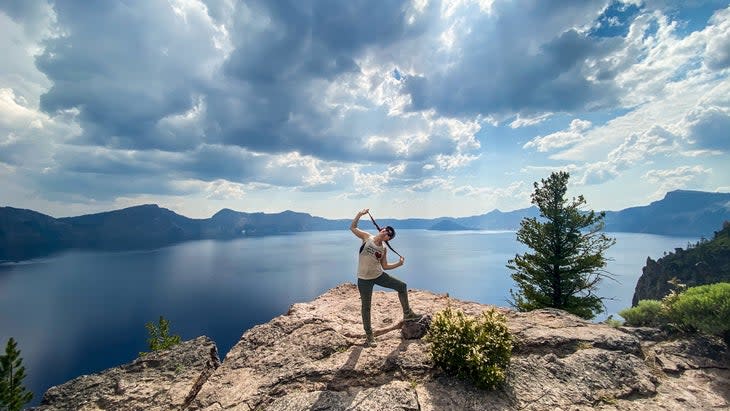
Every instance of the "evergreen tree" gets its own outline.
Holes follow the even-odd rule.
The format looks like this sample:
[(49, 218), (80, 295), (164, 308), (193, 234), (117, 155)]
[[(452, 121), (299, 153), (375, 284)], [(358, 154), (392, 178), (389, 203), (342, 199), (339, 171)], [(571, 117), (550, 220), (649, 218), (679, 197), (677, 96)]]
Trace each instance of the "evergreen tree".
[(169, 321), (162, 316), (160, 316), (157, 326), (151, 322), (148, 323), (144, 326), (148, 329), (149, 337), (147, 341), (149, 346), (152, 351), (166, 350), (180, 343), (181, 339), (179, 335), (170, 335), (169, 325)]
[(518, 287), (517, 291), (510, 290), (513, 306), (522, 311), (550, 307), (562, 309), (589, 320), (604, 310), (603, 299), (594, 294), (601, 279), (611, 275), (603, 269), (607, 260), (603, 253), (616, 241), (599, 232), (603, 229), (605, 212), (597, 213), (591, 210), (585, 211), (580, 209), (587, 203), (582, 195), (569, 201), (565, 197), (570, 173), (560, 171), (552, 173), (547, 180), (542, 179), (540, 185), (535, 181), (532, 203), (538, 207), (543, 221), (533, 217), (523, 219), (516, 239), (533, 250), (509, 260), (507, 267), (513, 271), (512, 276)]
[(22, 409), (24, 405), (32, 399), (33, 394), (25, 389), (22, 382), (25, 377), (25, 368), (22, 364), (22, 359), (16, 343), (11, 336), (7, 343), (4, 355), (0, 355), (0, 410), (17, 411)]

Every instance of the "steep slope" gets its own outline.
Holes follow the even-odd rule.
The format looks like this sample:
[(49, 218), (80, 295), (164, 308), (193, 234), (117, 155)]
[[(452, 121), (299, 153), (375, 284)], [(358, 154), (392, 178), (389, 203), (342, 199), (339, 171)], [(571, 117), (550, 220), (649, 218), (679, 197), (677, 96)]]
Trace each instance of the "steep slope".
[(73, 227), (69, 224), (46, 215), (31, 210), (8, 207), (0, 207), (0, 261), (18, 261), (43, 256), (69, 247), (74, 244), (74, 236)]
[(637, 283), (631, 305), (636, 306), (640, 300), (649, 299), (660, 299), (667, 295), (672, 288), (668, 281), (675, 278), (681, 283), (691, 286), (721, 282), (730, 282), (730, 222), (725, 222), (722, 229), (714, 234), (713, 240), (701, 241), (695, 245), (686, 249), (678, 248), (656, 261), (648, 258)]
[(117, 250), (153, 248), (189, 240), (200, 238), (201, 228), (201, 220), (196, 220), (185, 217), (155, 205), (141, 205), (118, 210), (75, 217), (61, 218), (57, 220), (73, 227), (76, 240), (74, 246), (85, 248)]

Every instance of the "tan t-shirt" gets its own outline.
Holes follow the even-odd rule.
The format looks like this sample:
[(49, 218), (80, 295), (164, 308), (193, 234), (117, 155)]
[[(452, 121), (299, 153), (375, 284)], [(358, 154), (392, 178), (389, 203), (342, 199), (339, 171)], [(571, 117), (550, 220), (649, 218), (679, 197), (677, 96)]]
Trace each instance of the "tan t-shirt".
[(359, 255), (358, 271), (357, 275), (359, 279), (371, 280), (380, 276), (383, 271), (380, 261), (381, 257), (385, 254), (385, 249), (384, 245), (378, 246), (373, 241), (374, 236), (370, 236), (365, 242)]

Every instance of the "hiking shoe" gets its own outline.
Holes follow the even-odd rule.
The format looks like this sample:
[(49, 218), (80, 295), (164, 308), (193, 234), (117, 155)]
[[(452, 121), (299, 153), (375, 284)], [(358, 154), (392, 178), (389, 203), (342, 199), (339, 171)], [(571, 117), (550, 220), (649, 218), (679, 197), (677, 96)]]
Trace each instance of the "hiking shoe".
[(376, 347), (377, 345), (377, 344), (373, 335), (367, 335), (366, 337), (365, 346), (368, 347)]
[(417, 314), (411, 310), (408, 311), (408, 312), (404, 314), (404, 321), (415, 320), (417, 320), (421, 318), (421, 315)]

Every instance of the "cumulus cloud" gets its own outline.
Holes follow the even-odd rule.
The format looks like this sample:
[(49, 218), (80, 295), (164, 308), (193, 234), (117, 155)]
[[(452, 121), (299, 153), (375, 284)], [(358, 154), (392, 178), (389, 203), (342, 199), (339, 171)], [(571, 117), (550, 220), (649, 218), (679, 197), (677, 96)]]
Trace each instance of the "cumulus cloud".
[[(626, 112), (586, 131), (584, 139), (551, 155), (555, 160), (586, 161), (591, 164), (588, 177), (592, 174), (596, 177), (584, 180), (598, 183), (619, 175), (610, 162), (605, 160), (605, 153), (609, 153), (621, 146), (630, 136), (650, 133), (652, 129), (662, 128), (682, 139), (677, 147), (683, 155), (701, 155), (721, 146), (721, 142), (706, 142), (710, 146), (704, 147), (699, 132), (713, 134), (707, 127), (715, 121), (723, 122), (721, 113), (707, 110), (714, 106), (723, 109), (730, 106), (727, 98), (720, 97), (729, 92), (726, 74), (712, 72), (702, 63), (706, 56), (705, 47), (727, 23), (729, 8), (718, 9), (710, 19), (706, 27), (683, 36), (680, 29), (683, 22), (668, 18), (672, 11), (669, 4), (653, 4), (661, 9), (642, 9), (632, 22), (624, 40), (624, 46), (595, 63), (597, 69), (610, 66), (617, 84), (622, 88), (622, 105), (626, 107)], [(695, 145), (687, 145), (691, 141), (696, 141)]]
[(682, 166), (672, 169), (650, 170), (643, 177), (656, 186), (657, 188), (653, 196), (658, 197), (669, 191), (681, 188), (686, 188), (699, 183), (709, 175), (713, 170), (700, 166)]
[(717, 150), (727, 152), (730, 148), (730, 139), (728, 135), (728, 130), (730, 130), (730, 108), (723, 108), (715, 106), (711, 106), (691, 112), (686, 119), (688, 128), (687, 129), (688, 136), (693, 144), (702, 149)]
[(211, 182), (205, 187), (206, 197), (207, 199), (216, 200), (241, 200), (245, 198), (246, 192), (245, 186), (242, 184), (235, 183), (225, 180), (216, 180)]
[[(506, 186), (503, 192), (471, 186), (475, 174), (492, 168), (493, 149), (517, 167), (536, 173), (536, 164), (579, 171), (585, 184), (596, 184), (620, 177), (630, 168), (676, 158), (728, 152), (723, 132), (730, 125), (727, 80), (730, 8), (718, 1), (710, 18), (688, 29), (675, 1), (653, 0), (616, 2), (604, 0), (546, 2), (533, 0), (389, 0), (375, 7), (367, 0), (340, 2), (297, 1), (165, 0), (90, 3), (78, 0), (13, 0), (0, 3), (0, 43), (7, 58), (0, 61), (0, 166), (36, 192), (65, 197), (74, 201), (149, 198), (155, 195), (179, 196), (194, 192), (216, 201), (237, 200), (255, 191), (281, 188), (289, 192), (343, 192), (341, 199), (363, 198), (400, 190), (415, 196), (430, 192), (509, 199), (518, 186)], [(707, 3), (682, 3), (691, 11)]]
[(476, 186), (471, 184), (455, 186), (451, 188), (452, 194), (463, 201), (475, 202), (481, 206), (479, 213), (494, 209), (509, 210), (528, 207), (530, 206), (530, 196), (532, 192), (532, 186), (522, 181), (515, 181), (503, 186)]
[(727, 132), (730, 126), (730, 82), (722, 82), (705, 94), (677, 125), (677, 129), (682, 133), (691, 145), (691, 149), (696, 150), (701, 153), (709, 151), (726, 152), (730, 149), (730, 141)]
[(222, 35), (212, 23), (204, 8), (196, 7), (194, 2), (186, 8), (175, 2), (137, 2), (132, 8), (120, 3), (89, 3), (81, 1), (61, 0), (53, 3), (60, 35), (45, 40), (43, 53), (36, 58), (36, 65), (53, 84), (41, 99), (41, 109), (50, 114), (69, 109), (79, 109), (78, 119), (84, 130), (77, 143), (128, 149), (149, 149), (182, 150), (195, 146), (186, 139), (171, 139), (164, 133), (159, 133), (155, 128), (159, 121), (169, 116), (184, 115), (195, 108), (198, 98), (211, 86), (210, 81), (216, 66), (221, 63), (223, 53), (216, 45), (214, 39)]
[[(587, 29), (606, 7), (606, 1), (567, 1), (559, 7), (543, 2), (493, 2), (488, 13), (481, 12), (477, 5), (466, 3), (450, 16), (449, 20), (460, 20), (460, 30), (453, 34), (454, 44), (444, 57), (454, 62), (447, 70), (424, 63), (421, 69), (406, 76), (404, 92), (412, 99), (411, 109), (434, 108), (442, 113), (464, 115), (487, 113), (504, 116), (514, 113), (533, 113), (602, 107), (613, 104), (617, 98), (617, 89), (611, 80), (588, 79), (586, 61), (600, 59), (618, 48), (622, 44), (612, 39), (591, 37)], [(531, 27), (527, 32), (521, 28)]]
[(714, 14), (710, 20), (711, 26), (707, 33), (708, 40), (705, 49), (704, 62), (710, 70), (721, 70), (730, 67), (730, 7)]
[(606, 160), (587, 164), (582, 177), (579, 181), (580, 184), (598, 184), (617, 177), (625, 170), (640, 163), (647, 163), (657, 156), (675, 152), (678, 146), (678, 137), (661, 127), (655, 127), (644, 133), (631, 135), (620, 145), (609, 153)]
[(71, 120), (75, 113), (63, 113), (54, 119), (30, 107), (26, 99), (15, 94), (13, 90), (8, 88), (0, 88), (0, 163), (5, 163), (12, 166), (39, 167), (47, 167), (51, 161), (56, 145), (80, 133)]
[(571, 121), (569, 129), (564, 131), (561, 131), (544, 136), (538, 136), (524, 145), (523, 148), (536, 148), (540, 152), (545, 152), (571, 145), (578, 142), (584, 138), (584, 132), (592, 127), (592, 123), (589, 121), (575, 119)]

